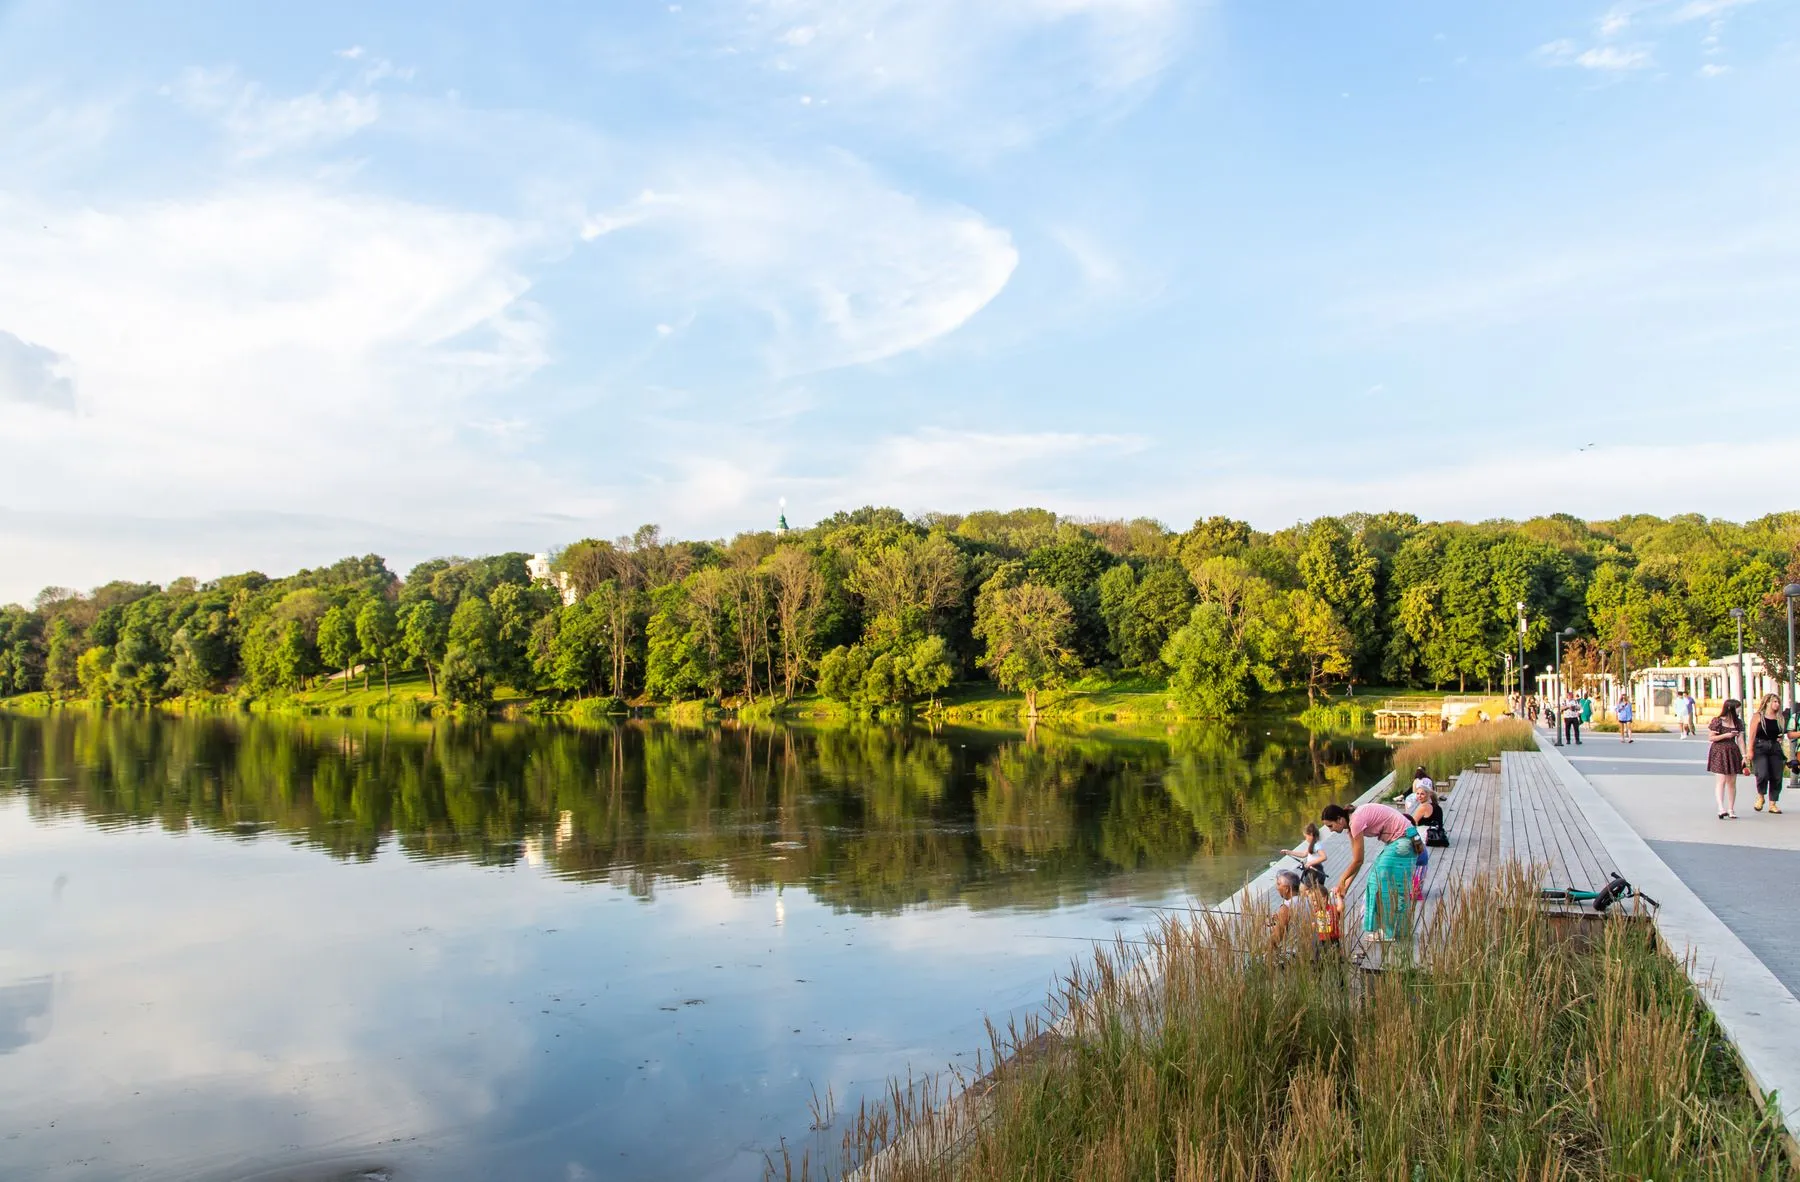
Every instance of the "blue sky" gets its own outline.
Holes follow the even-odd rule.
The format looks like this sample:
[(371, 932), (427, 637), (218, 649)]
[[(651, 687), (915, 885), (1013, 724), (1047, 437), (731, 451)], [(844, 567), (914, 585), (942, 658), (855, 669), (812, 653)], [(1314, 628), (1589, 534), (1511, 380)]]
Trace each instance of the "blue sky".
[(1800, 7), (1788, 0), (1372, 5), (1117, 0), (686, 0), (595, 5), (315, 5), (0, 3), (0, 602), (55, 584), (293, 568), (372, 549), (403, 565), (434, 554), (548, 547), (653, 521), (682, 536), (717, 536), (774, 521), (782, 497), (795, 524), (870, 501), (918, 512), (1038, 504), (1072, 514), (1154, 514), (1175, 525), (1224, 511), (1270, 529), (1325, 512), (1397, 507), (1439, 517), (1697, 511), (1739, 517), (1800, 505), (1788, 476), (1800, 451)]

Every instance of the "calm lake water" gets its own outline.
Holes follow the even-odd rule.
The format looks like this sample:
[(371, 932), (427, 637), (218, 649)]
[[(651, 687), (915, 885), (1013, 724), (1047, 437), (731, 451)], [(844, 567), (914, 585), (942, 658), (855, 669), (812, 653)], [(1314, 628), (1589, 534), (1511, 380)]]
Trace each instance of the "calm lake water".
[(68, 713), (46, 719), (0, 716), (0, 1178), (333, 1179), (757, 1179), (777, 1145), (835, 1143), (838, 1130), (810, 1133), (809, 1099), (833, 1092), (841, 1112), (894, 1076), (974, 1062), (984, 1023), (1041, 1010), (1055, 978), (1097, 938), (1136, 933), (1161, 905), (1218, 900), (1266, 863), (1325, 799), (1350, 797), (1379, 777), (1385, 755), (1270, 723), (1239, 731), (1197, 728), (1141, 739), (940, 731), (450, 725)]

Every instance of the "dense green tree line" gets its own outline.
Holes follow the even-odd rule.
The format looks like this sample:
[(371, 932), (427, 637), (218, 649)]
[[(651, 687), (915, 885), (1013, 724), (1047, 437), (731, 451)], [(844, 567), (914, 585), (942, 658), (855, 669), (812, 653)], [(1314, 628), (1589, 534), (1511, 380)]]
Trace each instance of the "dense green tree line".
[(258, 573), (165, 587), (114, 582), (86, 594), (50, 587), (31, 606), (0, 609), (0, 696), (42, 690), (58, 697), (143, 705), (197, 692), (260, 695), (302, 689), (331, 672), (387, 680), (395, 669), (420, 670), (448, 700), (481, 705), (503, 686), (531, 695), (656, 700), (789, 698), (812, 689), (866, 711), (929, 700), (951, 683), (983, 675), (1028, 699), (1093, 672), (1166, 677), (1172, 693), (1196, 714), (1224, 718), (1271, 694), (1304, 691), (1310, 699), (1348, 682), (1467, 688), (1492, 682), (1515, 634), (1516, 603), (1525, 603), (1528, 661), (1548, 665), (1552, 629), (1575, 627), (1595, 661), (1630, 641), (1635, 663), (1712, 658), (1732, 648), (1735, 606), (1748, 611), (1749, 643), (1779, 665), (1786, 659), (1779, 587), (1800, 575), (1800, 512), (1739, 524), (1690, 516), (1587, 522), (1561, 515), (1520, 522), (1430, 523), (1402, 513), (1324, 517), (1270, 534), (1215, 516), (1178, 533), (1152, 521), (1072, 521), (1038, 509), (908, 518), (892, 508), (840, 513), (807, 530), (743, 533), (727, 542), (666, 541), (652, 525), (617, 541), (580, 540), (554, 556), (555, 583), (530, 578), (525, 554), (426, 562), (399, 579), (374, 555), (274, 580)]

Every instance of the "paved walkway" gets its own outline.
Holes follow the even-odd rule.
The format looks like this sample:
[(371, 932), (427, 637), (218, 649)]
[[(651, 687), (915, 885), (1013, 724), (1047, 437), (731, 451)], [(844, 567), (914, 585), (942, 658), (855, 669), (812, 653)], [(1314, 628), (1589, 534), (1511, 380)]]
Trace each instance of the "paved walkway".
[(1705, 771), (1706, 741), (1648, 734), (1627, 745), (1614, 736), (1595, 734), (1580, 746), (1550, 747), (1545, 736), (1539, 745), (1566, 758), (1568, 787), (1607, 846), (1625, 876), (1664, 904), (1656, 923), (1673, 950), (1692, 954), (1699, 974), (1709, 982), (1709, 1004), (1738, 1049), (1753, 1079), (1767, 1092), (1778, 1092), (1790, 1138), (1800, 1127), (1800, 931), (1783, 906), (1800, 871), (1800, 789), (1796, 789), (1789, 813), (1778, 816), (1753, 811), (1754, 785), (1748, 777), (1740, 779), (1737, 820), (1720, 820), (1716, 814), (1711, 776)]
[(1720, 820), (1716, 816), (1712, 778), (1704, 769), (1707, 741), (1651, 734), (1626, 745), (1611, 736), (1595, 736), (1579, 747), (1564, 747), (1561, 751), (1708, 907), (1720, 917), (1790, 990), (1800, 994), (1800, 929), (1787, 902), (1800, 878), (1800, 790), (1787, 802), (1792, 811), (1777, 815), (1753, 811), (1753, 779), (1739, 779), (1738, 820)]

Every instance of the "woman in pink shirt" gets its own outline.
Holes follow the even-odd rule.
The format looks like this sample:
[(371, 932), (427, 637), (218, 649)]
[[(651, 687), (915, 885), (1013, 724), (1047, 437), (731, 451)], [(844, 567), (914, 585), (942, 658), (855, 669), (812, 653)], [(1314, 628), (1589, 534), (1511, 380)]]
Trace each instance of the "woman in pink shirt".
[(1395, 808), (1374, 802), (1347, 807), (1335, 804), (1324, 806), (1321, 821), (1336, 833), (1348, 832), (1351, 839), (1351, 860), (1332, 892), (1340, 901), (1365, 861), (1365, 838), (1374, 838), (1385, 846), (1372, 865), (1365, 889), (1363, 927), (1367, 939), (1387, 941), (1398, 940), (1408, 916), (1408, 889), (1419, 850), (1417, 843), (1418, 831), (1410, 818)]

